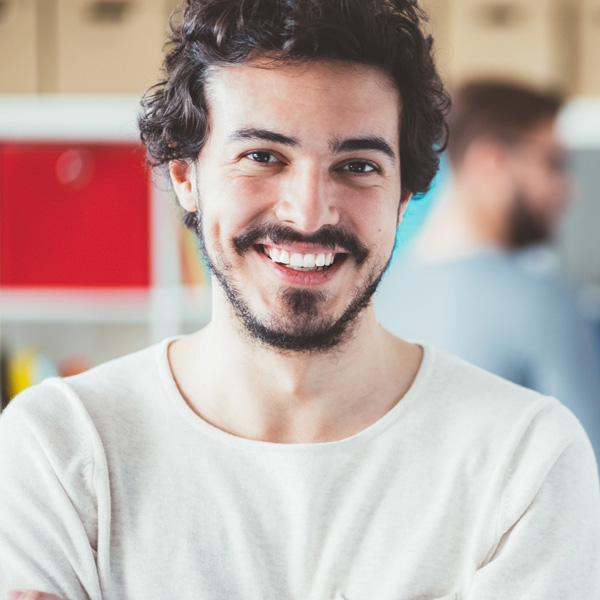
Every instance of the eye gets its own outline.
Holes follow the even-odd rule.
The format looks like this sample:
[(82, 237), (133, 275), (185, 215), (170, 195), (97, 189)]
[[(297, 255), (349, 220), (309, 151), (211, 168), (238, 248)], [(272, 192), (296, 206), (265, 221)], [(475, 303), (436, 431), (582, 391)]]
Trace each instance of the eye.
[(363, 161), (352, 161), (342, 166), (342, 170), (345, 170), (357, 174), (362, 174), (377, 173), (381, 171), (375, 166), (371, 163)]
[(277, 157), (273, 154), (269, 152), (265, 151), (251, 151), (243, 156), (253, 162), (265, 164), (270, 164), (279, 162)]

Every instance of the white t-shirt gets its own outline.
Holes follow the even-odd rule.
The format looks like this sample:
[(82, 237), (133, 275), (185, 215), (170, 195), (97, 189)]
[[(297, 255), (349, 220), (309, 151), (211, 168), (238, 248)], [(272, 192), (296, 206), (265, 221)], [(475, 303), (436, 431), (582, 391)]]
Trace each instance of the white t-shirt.
[(500, 379), (427, 346), (423, 362), (411, 389), (389, 413), (361, 433), (337, 442), (310, 444), (274, 444), (235, 437), (213, 427), (198, 417), (179, 394), (167, 361), (168, 341), (66, 380), (52, 379), (23, 393), (10, 404), (0, 421), (0, 598), (10, 589), (32, 588), (52, 592), (68, 600), (334, 600), (513, 600), (590, 600), (600, 598), (600, 501), (596, 467), (590, 444), (577, 420), (558, 402)]

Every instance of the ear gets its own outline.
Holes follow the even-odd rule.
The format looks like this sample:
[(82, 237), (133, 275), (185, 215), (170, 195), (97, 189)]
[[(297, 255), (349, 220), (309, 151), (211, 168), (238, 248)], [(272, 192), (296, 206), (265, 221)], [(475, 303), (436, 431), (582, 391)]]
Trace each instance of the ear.
[(501, 143), (492, 138), (487, 137), (483, 137), (473, 141), (466, 150), (463, 162), (471, 172), (477, 172), (486, 181), (490, 182), (490, 178), (495, 177), (499, 172), (503, 172), (505, 168), (506, 156), (506, 152)]
[(400, 204), (399, 204), (397, 220), (397, 228), (401, 224), (404, 214), (409, 203), (413, 195), (411, 191), (403, 189), (401, 195)]
[(194, 212), (198, 210), (196, 199), (196, 183), (194, 163), (188, 160), (174, 160), (169, 165), (169, 172), (173, 187), (179, 202), (184, 209), (189, 212)]

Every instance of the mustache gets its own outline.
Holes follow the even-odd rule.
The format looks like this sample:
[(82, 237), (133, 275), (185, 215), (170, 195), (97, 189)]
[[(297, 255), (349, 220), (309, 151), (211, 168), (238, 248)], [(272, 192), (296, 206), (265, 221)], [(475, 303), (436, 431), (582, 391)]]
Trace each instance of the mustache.
[(335, 226), (327, 225), (312, 234), (303, 234), (293, 229), (277, 223), (267, 223), (252, 227), (234, 238), (233, 245), (238, 254), (242, 255), (261, 240), (269, 240), (276, 245), (294, 242), (318, 245), (333, 249), (341, 248), (353, 257), (358, 267), (369, 257), (369, 250), (352, 231), (342, 226)]

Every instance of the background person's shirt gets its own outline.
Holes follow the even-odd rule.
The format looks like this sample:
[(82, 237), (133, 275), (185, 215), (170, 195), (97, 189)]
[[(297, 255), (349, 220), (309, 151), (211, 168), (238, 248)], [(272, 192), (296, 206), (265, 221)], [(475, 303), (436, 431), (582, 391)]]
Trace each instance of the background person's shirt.
[(170, 597), (185, 600), (426, 600), (588, 599), (600, 597), (600, 500), (596, 468), (590, 444), (577, 420), (555, 400), (521, 388), (427, 346), (414, 384), (393, 409), (364, 431), (337, 442), (309, 444), (275, 444), (239, 438), (215, 428), (196, 415), (181, 396), (169, 368), (166, 342), (66, 380), (50, 380), (15, 397), (0, 419), (0, 598), (10, 589), (37, 588), (70, 600), (164, 600)]
[(583, 424), (595, 448), (596, 456), (600, 458), (600, 374), (598, 370), (598, 347), (591, 325), (583, 318), (572, 290), (555, 274), (531, 268), (524, 253), (508, 253), (490, 247), (458, 257), (438, 260), (422, 260), (414, 253), (407, 253), (394, 264), (382, 282), (375, 298), (376, 315), (382, 325), (400, 337), (430, 343), (511, 381), (554, 397), (570, 408)]

